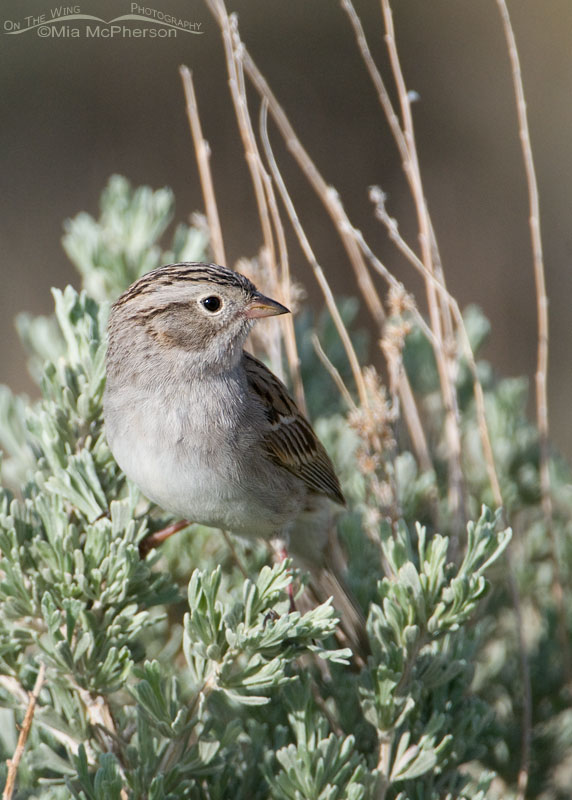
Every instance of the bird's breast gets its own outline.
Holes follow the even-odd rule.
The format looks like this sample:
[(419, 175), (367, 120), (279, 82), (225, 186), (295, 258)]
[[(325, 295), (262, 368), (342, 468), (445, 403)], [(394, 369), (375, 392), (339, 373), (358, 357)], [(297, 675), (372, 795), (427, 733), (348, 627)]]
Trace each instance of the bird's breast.
[(244, 403), (244, 392), (227, 380), (214, 387), (202, 385), (181, 387), (177, 392), (166, 385), (163, 391), (124, 388), (123, 392), (107, 391), (105, 401), (106, 432), (111, 449), (120, 467), (148, 498), (166, 510), (192, 521), (215, 527), (223, 527), (245, 535), (270, 536), (285, 525), (300, 510), (302, 483), (264, 458), (262, 439), (263, 423)]

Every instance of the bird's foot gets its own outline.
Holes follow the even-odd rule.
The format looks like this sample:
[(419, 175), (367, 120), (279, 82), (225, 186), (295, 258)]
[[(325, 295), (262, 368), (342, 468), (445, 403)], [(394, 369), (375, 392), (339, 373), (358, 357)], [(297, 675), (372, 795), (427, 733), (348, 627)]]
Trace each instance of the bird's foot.
[(140, 558), (144, 559), (151, 550), (157, 547), (168, 538), (191, 524), (188, 520), (182, 520), (168, 526), (145, 537), (139, 544), (139, 550)]

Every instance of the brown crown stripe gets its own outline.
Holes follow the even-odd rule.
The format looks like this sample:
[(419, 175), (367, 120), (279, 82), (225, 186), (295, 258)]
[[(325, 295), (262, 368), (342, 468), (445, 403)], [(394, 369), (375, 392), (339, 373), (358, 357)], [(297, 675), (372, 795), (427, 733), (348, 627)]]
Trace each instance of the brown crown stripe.
[(177, 283), (192, 282), (207, 282), (219, 285), (228, 285), (243, 289), (248, 294), (254, 293), (257, 289), (246, 277), (229, 269), (217, 265), (200, 262), (183, 262), (159, 267), (144, 275), (128, 288), (113, 305), (120, 306), (140, 295), (155, 292), (159, 287), (176, 285)]

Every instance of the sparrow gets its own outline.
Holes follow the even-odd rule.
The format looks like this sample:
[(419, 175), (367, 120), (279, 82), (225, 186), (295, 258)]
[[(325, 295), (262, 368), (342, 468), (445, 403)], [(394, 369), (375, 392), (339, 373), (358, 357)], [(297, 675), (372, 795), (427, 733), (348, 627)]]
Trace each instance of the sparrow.
[(230, 269), (210, 263), (186, 262), (159, 267), (139, 278), (113, 304), (109, 317), (104, 415), (107, 440), (118, 465), (149, 499), (172, 514), (203, 525), (230, 531), (242, 537), (254, 537), (285, 544), (296, 562), (316, 575), (329, 573), (328, 585), (337, 609), (353, 616), (360, 613), (339, 577), (339, 545), (332, 544), (335, 510), (346, 503), (331, 460), (305, 416), (300, 411), (285, 385), (261, 362), (243, 349), (248, 335), (257, 319), (290, 313), (285, 306), (261, 293), (246, 277)]

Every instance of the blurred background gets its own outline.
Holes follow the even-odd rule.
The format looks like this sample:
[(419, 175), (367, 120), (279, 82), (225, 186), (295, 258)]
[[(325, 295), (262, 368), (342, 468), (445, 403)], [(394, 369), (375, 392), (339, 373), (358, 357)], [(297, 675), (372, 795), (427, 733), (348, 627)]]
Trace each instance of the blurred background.
[[(200, 0), (142, 0), (141, 5), (201, 24), (202, 36), (180, 33), (169, 39), (40, 38), (35, 31), (7, 36), (9, 22), (58, 9), (47, 0), (3, 0), (0, 25), (3, 122), (1, 129), (0, 253), (2, 270), (0, 379), (17, 391), (33, 392), (12, 320), (19, 310), (48, 314), (53, 307), (49, 287), (79, 282), (60, 245), (63, 221), (84, 209), (97, 217), (99, 196), (111, 173), (124, 174), (134, 185), (171, 186), (177, 199), (176, 221), (187, 220), (190, 213), (203, 207), (177, 66), (184, 62), (193, 72), (204, 134), (212, 148), (212, 167), (229, 265), (258, 251), (261, 235), (228, 89), (223, 50), (217, 26)], [(532, 387), (536, 358), (536, 313), (526, 189), (508, 58), (495, 0), (467, 4), (449, 0), (394, 0), (396, 36), (408, 87), (419, 94), (414, 113), (422, 172), (443, 259), (448, 286), (462, 306), (477, 302), (493, 324), (485, 356), (506, 376), (528, 375)], [(416, 245), (413, 209), (396, 152), (344, 12), (330, 0), (227, 0), (227, 7), (238, 12), (241, 33), (307, 149), (328, 182), (336, 185), (351, 219), (393, 271), (422, 300), (415, 275), (394, 250), (372, 212), (366, 189), (376, 183), (387, 193), (389, 210), (412, 245)], [(541, 216), (550, 307), (551, 356), (549, 390), (552, 437), (567, 456), (572, 457), (572, 427), (568, 423), (572, 387), (570, 306), (572, 299), (572, 150), (572, 3), (568, 0), (508, 0), (521, 60), (541, 202)], [(276, 152), (319, 259), (337, 293), (352, 292), (353, 274), (331, 225), (275, 135)], [(390, 82), (379, 2), (356, 2), (373, 53), (386, 79)], [(130, 0), (82, 0), (74, 11), (109, 19), (131, 12)], [(292, 239), (293, 270), (315, 304), (321, 303), (310, 273)]]

